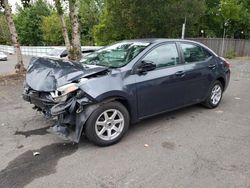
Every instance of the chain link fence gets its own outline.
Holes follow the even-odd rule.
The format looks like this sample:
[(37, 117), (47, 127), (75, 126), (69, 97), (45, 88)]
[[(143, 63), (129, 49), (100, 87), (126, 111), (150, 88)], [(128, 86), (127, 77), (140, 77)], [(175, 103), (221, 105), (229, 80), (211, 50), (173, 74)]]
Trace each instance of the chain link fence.
[[(23, 55), (32, 56), (42, 56), (46, 54), (53, 49), (57, 48), (58, 49), (66, 49), (66, 47), (64, 46), (21, 46), (21, 51)], [(4, 45), (0, 45), (0, 51), (11, 54), (14, 54), (14, 47), (12, 46)], [(82, 50), (88, 49), (89, 50), (91, 49), (96, 50), (102, 48), (99, 46), (81, 46)]]

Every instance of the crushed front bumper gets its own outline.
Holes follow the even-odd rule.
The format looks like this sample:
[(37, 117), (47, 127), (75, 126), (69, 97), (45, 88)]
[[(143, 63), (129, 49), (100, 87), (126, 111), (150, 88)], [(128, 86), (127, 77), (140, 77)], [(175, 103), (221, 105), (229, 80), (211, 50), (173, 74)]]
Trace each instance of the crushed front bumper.
[(51, 110), (51, 108), (57, 103), (54, 103), (50, 95), (45, 93), (38, 92), (33, 90), (28, 90), (30, 91), (24, 91), (23, 95), (22, 95), (24, 100), (31, 103), (35, 105), (34, 109), (38, 109), (36, 110), (41, 111), (47, 116), (45, 117), (52, 117)]
[(67, 100), (63, 102), (55, 102), (55, 101), (49, 92), (40, 92), (30, 89), (25, 88), (23, 95), (23, 99), (28, 102), (35, 105), (33, 109), (43, 112), (46, 118), (50, 118), (57, 117), (57, 121), (55, 125), (48, 130), (48, 132), (52, 133), (59, 136), (65, 140), (70, 140), (79, 143), (80, 139), (82, 133), (83, 127), (88, 118), (92, 113), (99, 105), (94, 103), (85, 96), (82, 96), (82, 98), (77, 98), (77, 95), (72, 95), (68, 96)]

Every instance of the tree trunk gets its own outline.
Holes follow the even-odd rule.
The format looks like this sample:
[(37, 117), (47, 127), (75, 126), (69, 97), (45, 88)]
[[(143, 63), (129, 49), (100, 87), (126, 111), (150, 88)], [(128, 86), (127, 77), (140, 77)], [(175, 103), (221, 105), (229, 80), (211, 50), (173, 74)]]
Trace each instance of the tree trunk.
[(65, 45), (69, 53), (71, 46), (70, 41), (69, 39), (67, 27), (64, 19), (63, 12), (64, 14), (63, 9), (61, 4), (61, 0), (54, 0), (55, 6), (60, 19), (61, 24), (62, 28), (63, 37), (64, 39)]
[(79, 28), (78, 11), (77, 0), (69, 0), (69, 15), (71, 20), (72, 32), (72, 47), (70, 51), (70, 59), (75, 60), (80, 60), (81, 56), (81, 50), (80, 33)]
[(20, 45), (18, 40), (18, 36), (17, 34), (15, 25), (13, 19), (11, 11), (11, 7), (9, 5), (8, 0), (3, 0), (4, 8), (4, 12), (7, 22), (9, 30), (11, 35), (11, 39), (15, 50), (15, 52), (17, 56), (17, 64), (15, 66), (16, 73), (24, 73), (26, 69), (24, 67), (23, 60), (21, 52)]
[(62, 31), (64, 39), (65, 44), (68, 51), (69, 52), (71, 47), (68, 34), (67, 27), (65, 22), (64, 17), (63, 15), (59, 15), (61, 23), (62, 29)]

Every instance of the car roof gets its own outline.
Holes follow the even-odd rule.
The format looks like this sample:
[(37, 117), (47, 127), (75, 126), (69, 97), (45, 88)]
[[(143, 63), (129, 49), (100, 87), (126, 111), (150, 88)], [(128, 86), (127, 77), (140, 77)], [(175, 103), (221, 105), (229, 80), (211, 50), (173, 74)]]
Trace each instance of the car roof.
[(198, 42), (190, 40), (183, 39), (179, 39), (163, 38), (145, 38), (141, 39), (137, 39), (123, 40), (125, 42), (139, 42), (154, 43), (169, 42), (191, 42), (198, 43)]
[(156, 44), (166, 42), (190, 42), (194, 44), (197, 44), (205, 48), (210, 51), (210, 52), (216, 56), (219, 56), (216, 53), (203, 44), (199, 42), (191, 40), (182, 39), (178, 39), (164, 38), (146, 38), (142, 39), (136, 39), (124, 40), (120, 42), (143, 42), (147, 43)]

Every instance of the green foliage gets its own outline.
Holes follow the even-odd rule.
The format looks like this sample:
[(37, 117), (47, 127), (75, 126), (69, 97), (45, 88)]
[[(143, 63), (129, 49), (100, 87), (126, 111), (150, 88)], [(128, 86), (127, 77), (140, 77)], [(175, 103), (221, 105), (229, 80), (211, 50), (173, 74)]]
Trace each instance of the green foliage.
[(227, 52), (225, 56), (226, 58), (231, 59), (235, 58), (237, 54), (236, 53), (234, 50), (231, 50)]
[(54, 0), (55, 6), (56, 9), (58, 14), (61, 15), (63, 15), (64, 12), (62, 11), (64, 11), (62, 7), (61, 0)]
[[(81, 43), (84, 45), (105, 45), (118, 40), (137, 38), (157, 37), (176, 38), (180, 38), (182, 27), (186, 16), (187, 20), (185, 37), (216, 37), (221, 38), (225, 29), (226, 33), (226, 37), (250, 39), (250, 0), (78, 0), (79, 10), (79, 17), (81, 37)], [(44, 0), (38, 0), (34, 1), (26, 0), (21, 0), (23, 8), (19, 6), (17, 13), (14, 17), (17, 30), (22, 45), (63, 45), (63, 40), (60, 22), (58, 17), (54, 12), (56, 9), (59, 14), (68, 14), (67, 7), (69, 1), (61, 0), (54, 0), (54, 9)], [(0, 43), (10, 43), (9, 34), (5, 19), (1, 13), (0, 14)], [(71, 39), (71, 30), (69, 18), (65, 17), (68, 26), (69, 36)], [(0, 12), (4, 9), (0, 5)], [(205, 33), (200, 33), (202, 29)]]
[(9, 31), (7, 23), (5, 17), (1, 12), (0, 14), (0, 44), (11, 44), (11, 40)]
[(181, 36), (181, 30), (185, 17), (187, 17), (187, 36), (195, 36), (200, 32), (196, 29), (199, 22), (199, 18), (205, 13), (205, 2), (202, 0), (153, 0), (155, 1), (147, 0), (105, 0), (103, 12), (100, 18), (100, 22), (94, 29), (94, 36), (97, 43), (102, 45), (118, 40), (134, 38), (161, 37), (172, 37), (176, 38)]
[(206, 0), (206, 3), (207, 7), (205, 16), (201, 20), (203, 28), (206, 32), (206, 37), (212, 37), (210, 36), (211, 32), (214, 36), (218, 37), (222, 37), (224, 29), (226, 29), (226, 35), (227, 37), (238, 38), (248, 38), (250, 37), (249, 33), (250, 21), (250, 13), (248, 8), (247, 7), (247, 0), (244, 2), (245, 1), (235, 0)]
[(99, 19), (103, 4), (103, 0), (80, 0), (79, 14), (79, 18), (81, 33), (81, 43), (85, 45), (94, 45), (93, 32), (93, 27), (99, 23)]
[(43, 36), (43, 40), (46, 45), (63, 45), (64, 43), (64, 41), (62, 33), (62, 29), (60, 21), (58, 14), (54, 13), (49, 16), (45, 17), (42, 18), (41, 29)]
[(45, 1), (41, 0), (36, 0), (35, 3), (28, 7), (19, 9), (17, 14), (15, 16), (15, 21), (16, 27), (19, 37), (20, 43), (23, 45), (42, 45), (44, 44), (43, 39), (43, 34), (41, 28), (42, 18), (45, 16), (49, 16), (51, 13), (51, 8)]
[(243, 7), (242, 3), (241, 3), (237, 0), (221, 0), (220, 5), (219, 3), (220, 8), (218, 9), (218, 13), (221, 17), (223, 21), (240, 21), (241, 18), (240, 17), (242, 11), (244, 11), (244, 7)]

